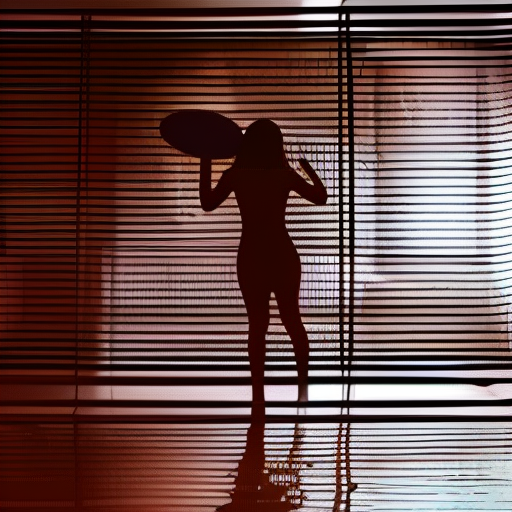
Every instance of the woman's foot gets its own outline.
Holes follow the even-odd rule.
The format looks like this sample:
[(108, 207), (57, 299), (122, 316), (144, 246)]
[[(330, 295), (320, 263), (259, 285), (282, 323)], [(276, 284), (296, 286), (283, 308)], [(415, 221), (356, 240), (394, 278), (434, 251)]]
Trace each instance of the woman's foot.
[(298, 402), (303, 403), (307, 403), (308, 401), (308, 384), (306, 383), (299, 383), (298, 390)]
[(308, 387), (307, 383), (299, 383), (298, 390), (298, 398), (297, 415), (303, 416), (307, 414), (308, 393)]

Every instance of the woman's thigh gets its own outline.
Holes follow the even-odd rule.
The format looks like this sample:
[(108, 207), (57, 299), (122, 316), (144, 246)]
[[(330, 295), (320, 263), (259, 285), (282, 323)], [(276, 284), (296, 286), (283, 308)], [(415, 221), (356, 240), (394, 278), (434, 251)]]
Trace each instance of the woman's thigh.
[(261, 329), (266, 330), (269, 322), (269, 304), (271, 292), (270, 282), (267, 274), (258, 261), (253, 261), (249, 258), (240, 257), (239, 254), (237, 265), (237, 272), (239, 284), (249, 319), (249, 323), (254, 327), (260, 326)]

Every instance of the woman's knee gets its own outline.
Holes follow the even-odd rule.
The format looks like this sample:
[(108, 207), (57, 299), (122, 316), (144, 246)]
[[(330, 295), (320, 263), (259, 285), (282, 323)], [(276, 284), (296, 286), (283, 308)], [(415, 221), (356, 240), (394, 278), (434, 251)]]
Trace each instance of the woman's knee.
[(254, 338), (259, 338), (265, 336), (269, 326), (270, 317), (269, 312), (264, 311), (255, 312), (249, 313), (249, 337)]
[(300, 312), (298, 305), (294, 304), (292, 305), (288, 304), (284, 305), (281, 304), (279, 308), (282, 322), (287, 332), (292, 339), (301, 338), (307, 336), (305, 328), (303, 324)]
[(288, 334), (293, 341), (297, 340), (298, 341), (307, 340), (307, 333), (305, 328), (302, 322), (299, 317), (298, 321), (291, 322), (287, 322), (283, 321), (283, 323)]

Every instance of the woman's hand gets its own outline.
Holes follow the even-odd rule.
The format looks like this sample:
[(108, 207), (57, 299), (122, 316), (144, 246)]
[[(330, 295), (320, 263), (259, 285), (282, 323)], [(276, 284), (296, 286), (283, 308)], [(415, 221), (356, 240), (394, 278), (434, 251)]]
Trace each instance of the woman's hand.
[(309, 162), (304, 158), (299, 158), (299, 162), (302, 168), (311, 180), (313, 184), (312, 186), (305, 182), (304, 183), (309, 187), (299, 187), (300, 190), (295, 189), (301, 196), (317, 205), (321, 205), (326, 204), (328, 195), (324, 185)]

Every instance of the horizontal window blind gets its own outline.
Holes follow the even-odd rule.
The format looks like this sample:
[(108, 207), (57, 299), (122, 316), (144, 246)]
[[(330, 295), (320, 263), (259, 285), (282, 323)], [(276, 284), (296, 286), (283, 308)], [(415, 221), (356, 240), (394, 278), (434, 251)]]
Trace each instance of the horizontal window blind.
[(510, 12), (409, 12), (396, 10), (383, 13), (353, 12), (346, 15), (347, 65), (345, 172), (343, 191), (345, 199), (344, 234), (350, 256), (344, 275), (349, 302), (350, 330), (346, 337), (353, 380), (359, 382), (458, 383), (461, 394), (465, 384), (485, 384), (490, 399), (510, 399), (510, 240), (511, 158)]
[(40, 20), (38, 29), (29, 27), (36, 17), (2, 17), (0, 33), (1, 57), (1, 148), (0, 152), (1, 174), (2, 256), (1, 271), (1, 343), (2, 393), (8, 413), (10, 400), (19, 400), (31, 410), (43, 399), (72, 400), (76, 397), (76, 374), (78, 326), (76, 321), (79, 307), (78, 284), (82, 278), (79, 273), (77, 244), (81, 227), (77, 222), (83, 188), (80, 183), (83, 170), (83, 112), (80, 101), (83, 75), (82, 64), (83, 55), (80, 15), (63, 17), (66, 22), (76, 26), (65, 31), (55, 31)]
[[(311, 207), (298, 197), (290, 197), (286, 224), (303, 260), (301, 311), (310, 338), (312, 377), (330, 380), (340, 375), (339, 348), (338, 97), (338, 16), (334, 11), (315, 24), (297, 14), (246, 18), (238, 16), (147, 16), (111, 15), (57, 16), (46, 19), (30, 15), (13, 17), (3, 31), (4, 59), (11, 101), (5, 106), (11, 129), (19, 136), (15, 150), (9, 147), (12, 131), (5, 132), (10, 180), (6, 182), (6, 256), (12, 268), (8, 279), (13, 313), (5, 321), (5, 371), (17, 375), (70, 376), (78, 386), (80, 403), (122, 400), (122, 405), (140, 405), (143, 401), (177, 398), (169, 384), (249, 383), (246, 312), (236, 278), (236, 253), (241, 225), (234, 197), (213, 213), (203, 213), (198, 199), (199, 160), (180, 153), (161, 140), (159, 122), (172, 112), (191, 108), (217, 111), (236, 121), (242, 129), (258, 118), (271, 118), (281, 127), (289, 161), (297, 169), (300, 155), (309, 159), (328, 189), (329, 201), (324, 207)], [(266, 370), (269, 381), (296, 381), (292, 348), (272, 300)], [(214, 161), (214, 182), (233, 161)], [(59, 395), (47, 403), (57, 405), (72, 404)], [(63, 76), (69, 93), (62, 94)]]
[[(328, 189), (328, 204), (314, 207), (292, 195), (286, 221), (302, 260), (301, 310), (311, 346), (310, 381), (322, 386), (317, 407), (349, 397), (353, 414), (406, 410), (422, 395), (424, 407), (493, 405), (495, 414), (504, 414), (510, 394), (510, 213), (510, 12), (497, 9), (339, 9), (219, 10), (4, 12), (0, 21), (2, 213), (2, 374), (7, 406), (70, 408), (78, 406), (177, 407), (203, 399), (206, 387), (249, 385), (246, 313), (235, 275), (240, 221), (234, 197), (213, 213), (203, 213), (198, 200), (199, 161), (176, 151), (159, 137), (159, 121), (175, 110), (198, 108), (221, 112), (245, 128), (257, 118), (271, 118), (282, 128), (288, 159), (297, 170), (300, 155), (309, 159)], [(273, 300), (265, 366), (268, 384), (295, 384), (295, 364), (291, 345)], [(216, 405), (239, 402), (240, 397), (219, 390)], [(214, 182), (233, 161), (214, 161)], [(424, 385), (451, 385), (448, 393), (423, 391)], [(343, 384), (345, 392), (327, 392)]]

